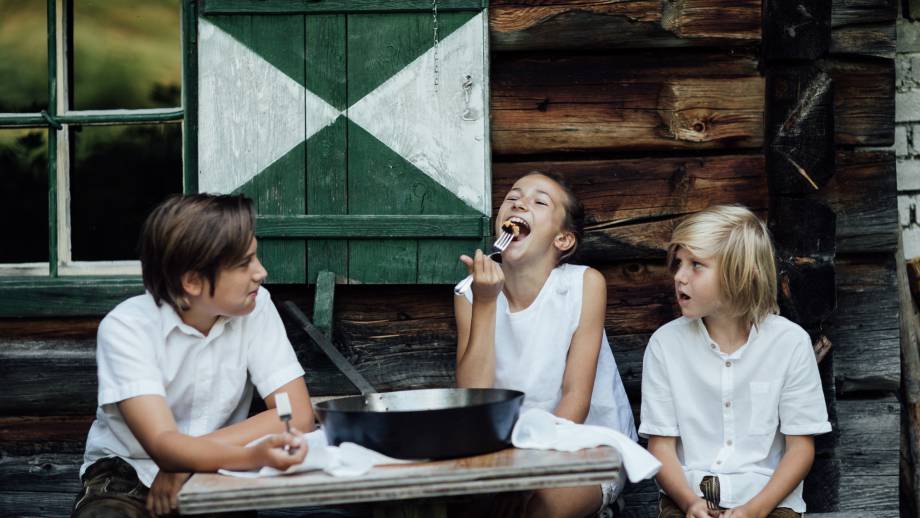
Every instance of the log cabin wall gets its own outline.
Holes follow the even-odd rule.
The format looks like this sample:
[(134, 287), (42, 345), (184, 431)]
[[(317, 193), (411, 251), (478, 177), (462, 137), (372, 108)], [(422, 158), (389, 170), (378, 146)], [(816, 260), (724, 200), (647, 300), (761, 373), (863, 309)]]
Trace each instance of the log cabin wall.
[[(664, 262), (664, 244), (674, 224), (686, 215), (715, 203), (743, 203), (768, 220), (779, 247), (782, 312), (808, 329), (815, 341), (833, 346), (821, 365), (834, 432), (819, 439), (816, 463), (806, 483), (806, 498), (811, 512), (853, 511), (864, 516), (898, 515), (899, 383), (898, 301), (893, 254), (897, 245), (895, 157), (887, 148), (894, 139), (894, 31), (897, 7), (893, 0), (687, 0), (530, 0), (495, 0), (490, 3), (492, 194), (497, 201), (518, 176), (534, 169), (557, 171), (571, 181), (588, 210), (588, 230), (581, 261), (601, 270), (608, 282), (607, 332), (637, 418), (643, 350), (651, 332), (675, 316), (670, 278)], [(65, 514), (78, 488), (77, 471), (95, 404), (94, 338), (100, 315), (86, 318), (0, 319), (0, 515), (59, 516)], [(455, 339), (450, 290), (447, 286), (346, 286), (336, 288), (334, 341), (379, 390), (452, 385)], [(345, 378), (292, 326), (288, 329), (314, 396), (353, 393)], [(654, 516), (655, 487), (648, 483), (628, 489), (627, 514), (638, 517)], [(271, 288), (275, 301), (296, 300), (307, 313), (313, 309), (313, 287), (286, 285)]]

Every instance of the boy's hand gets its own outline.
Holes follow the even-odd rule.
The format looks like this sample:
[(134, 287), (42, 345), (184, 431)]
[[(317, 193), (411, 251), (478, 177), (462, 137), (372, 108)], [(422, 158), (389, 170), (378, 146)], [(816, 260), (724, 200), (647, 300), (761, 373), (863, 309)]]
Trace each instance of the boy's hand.
[[(253, 447), (256, 463), (260, 466), (269, 466), (282, 471), (291, 466), (299, 464), (304, 460), (308, 449), (306, 442), (302, 440), (300, 432), (292, 428), (292, 433), (273, 434), (263, 441)], [(290, 452), (284, 450), (285, 445), (290, 447)]]
[(702, 498), (698, 498), (686, 508), (686, 518), (705, 518), (716, 517), (720, 515), (720, 510), (710, 510), (706, 501)]
[(502, 289), (504, 281), (504, 276), (500, 265), (487, 256), (480, 250), (477, 249), (474, 258), (464, 255), (459, 258), (467, 267), (474, 280), (472, 286), (474, 301), (490, 302), (495, 300)]
[(746, 504), (726, 511), (722, 514), (722, 518), (765, 518), (769, 513), (764, 513), (748, 507)]
[(147, 495), (146, 506), (148, 510), (157, 515), (167, 515), (177, 510), (177, 495), (182, 486), (188, 479), (192, 473), (171, 473), (160, 470), (154, 480)]

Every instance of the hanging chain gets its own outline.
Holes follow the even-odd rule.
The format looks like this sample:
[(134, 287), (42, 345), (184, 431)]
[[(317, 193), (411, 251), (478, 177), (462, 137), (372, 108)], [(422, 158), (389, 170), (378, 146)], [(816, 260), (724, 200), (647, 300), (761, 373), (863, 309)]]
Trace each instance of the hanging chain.
[(437, 0), (432, 0), (433, 31), (434, 51), (433, 61), (434, 61), (434, 89), (437, 93), (439, 82), (439, 42), (438, 11)]

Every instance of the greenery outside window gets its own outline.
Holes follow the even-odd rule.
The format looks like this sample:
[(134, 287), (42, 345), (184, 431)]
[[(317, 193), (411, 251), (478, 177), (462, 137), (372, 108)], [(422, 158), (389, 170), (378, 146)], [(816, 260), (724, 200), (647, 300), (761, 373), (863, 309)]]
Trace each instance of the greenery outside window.
[[(56, 313), (21, 307), (30, 292), (39, 300), (52, 288), (61, 300), (77, 301), (111, 293), (109, 299), (138, 291), (140, 269), (136, 254), (137, 237), (144, 215), (168, 194), (196, 190), (195, 181), (188, 181), (195, 162), (185, 115), (190, 94), (182, 85), (194, 61), (182, 58), (191, 55), (191, 37), (183, 29), (195, 3), (189, 0), (0, 0), (0, 224), (7, 241), (0, 249), (0, 300), (0, 316)], [(84, 291), (84, 295), (67, 298), (70, 287)], [(81, 311), (57, 307), (57, 314), (77, 314)], [(99, 304), (111, 307), (111, 299)]]

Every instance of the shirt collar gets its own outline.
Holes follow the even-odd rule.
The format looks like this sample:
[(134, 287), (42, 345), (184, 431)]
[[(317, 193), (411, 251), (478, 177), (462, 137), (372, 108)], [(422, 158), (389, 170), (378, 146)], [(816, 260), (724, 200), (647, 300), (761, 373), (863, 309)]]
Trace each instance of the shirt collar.
[(171, 305), (162, 300), (159, 309), (161, 320), (161, 328), (162, 336), (167, 337), (173, 330), (178, 329), (185, 334), (191, 336), (199, 338), (209, 338), (213, 339), (221, 334), (231, 319), (225, 316), (218, 317), (211, 329), (207, 337), (204, 336), (200, 331), (184, 322), (181, 317)]
[(744, 352), (750, 344), (754, 343), (759, 333), (757, 325), (752, 325), (749, 334), (747, 341), (736, 351), (729, 355), (721, 352), (719, 344), (714, 341), (709, 334), (702, 318), (693, 318), (697, 322), (697, 326), (705, 341), (707, 347), (711, 352), (720, 356), (735, 360), (740, 359)]

